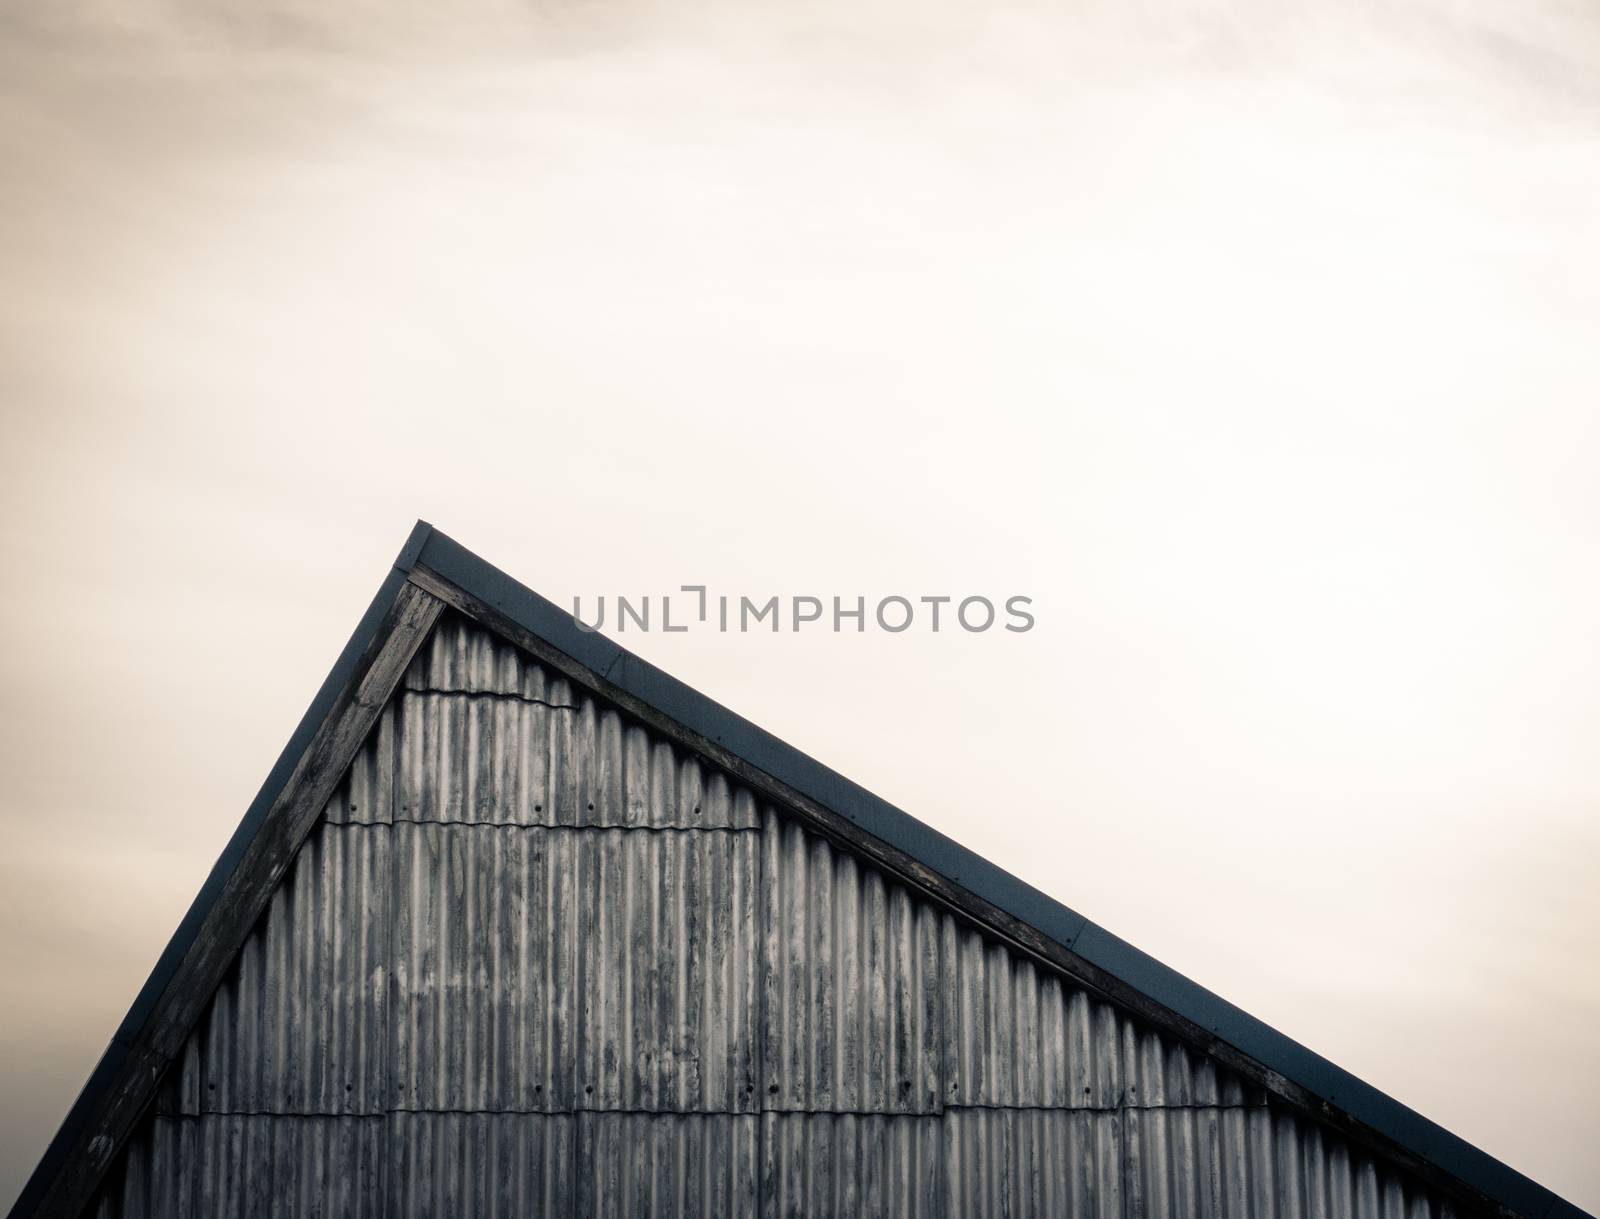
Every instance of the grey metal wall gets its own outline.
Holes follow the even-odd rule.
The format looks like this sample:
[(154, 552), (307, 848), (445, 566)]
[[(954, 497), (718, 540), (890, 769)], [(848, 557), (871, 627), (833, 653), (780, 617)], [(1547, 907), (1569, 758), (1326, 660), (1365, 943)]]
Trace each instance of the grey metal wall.
[(95, 1219), (612, 1216), (1201, 1217), (1223, 1219), (1443, 1219), (1452, 1207), (1315, 1124), (1284, 1110), (1215, 1062), (1151, 1030), (933, 905), (465, 621), (447, 616), (423, 650), (274, 898), (93, 1208)]

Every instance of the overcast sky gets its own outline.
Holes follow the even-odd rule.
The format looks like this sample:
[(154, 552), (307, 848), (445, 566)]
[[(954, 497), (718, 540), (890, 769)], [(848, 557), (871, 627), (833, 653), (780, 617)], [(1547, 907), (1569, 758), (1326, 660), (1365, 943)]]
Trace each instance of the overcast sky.
[(1033, 596), (1033, 632), (625, 636), (644, 655), (1581, 1205), (1600, 1210), (1600, 295), (1600, 8), (1559, 2), (980, 3), (976, 0), (592, 0), (591, 4), (23, 3), (0, 8), (0, 627), (0, 827), (0, 1206), (22, 1183), (418, 515), (556, 600), (702, 584), (733, 594)]

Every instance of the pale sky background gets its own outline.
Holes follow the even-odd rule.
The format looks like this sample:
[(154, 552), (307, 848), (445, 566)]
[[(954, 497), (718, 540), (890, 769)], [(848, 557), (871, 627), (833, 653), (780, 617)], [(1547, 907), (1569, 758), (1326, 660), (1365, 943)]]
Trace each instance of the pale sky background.
[(1600, 9), (1588, 1), (1002, 3), (967, 0), (552, 0), (548, 4), (22, 3), (0, 6), (0, 607), (0, 831), (0, 1205), (9, 1205), (418, 515), (556, 600), (701, 582), (734, 594), (1031, 594), (1040, 624), (1028, 635), (636, 636), (641, 653), (1591, 1211), (1600, 1208), (1600, 163)]

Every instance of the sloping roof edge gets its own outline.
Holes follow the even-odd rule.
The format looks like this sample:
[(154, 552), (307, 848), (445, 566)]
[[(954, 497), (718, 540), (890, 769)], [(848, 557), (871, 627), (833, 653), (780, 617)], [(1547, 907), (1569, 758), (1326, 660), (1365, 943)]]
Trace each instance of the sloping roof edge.
[(134, 1067), (133, 1052), (184, 961), (221, 900), (222, 895), (334, 708), (354, 687), (389, 629), (390, 615), (407, 583), (409, 574), (433, 530), (426, 522), (418, 521), (368, 607), (176, 929), (10, 1211), (8, 1219), (30, 1219), (40, 1211), (72, 1153), (92, 1126), (118, 1082)]
[(596, 685), (628, 709), (680, 725), (722, 759), (738, 763), (741, 773), (770, 776), (780, 790), (878, 842), (947, 889), (971, 894), (978, 909), (994, 911), (1063, 950), (1079, 975), (1117, 998), (1142, 997), (1205, 1036), (1212, 1048), (1230, 1047), (1288, 1095), (1324, 1119), (1344, 1117), (1343, 1125), (1458, 1185), (1463, 1193), (1523, 1219), (1594, 1219), (1573, 1204), (1151, 957), (1072, 910), (621, 647), (608, 637), (579, 628), (573, 617), (431, 526), (419, 520), (365, 613), (10, 1212), (10, 1219), (31, 1219), (126, 1063), (127, 1052), (153, 1013), (226, 886), (325, 720), (381, 643), (391, 609), (409, 582), (524, 642), (571, 661), (597, 678)]

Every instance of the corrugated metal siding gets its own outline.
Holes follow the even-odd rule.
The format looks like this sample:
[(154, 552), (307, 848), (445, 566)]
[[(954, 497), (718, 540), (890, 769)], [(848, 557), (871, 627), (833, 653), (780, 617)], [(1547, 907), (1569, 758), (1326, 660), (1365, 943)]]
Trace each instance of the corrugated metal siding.
[(753, 908), (759, 862), (755, 835), (739, 832), (395, 825), (395, 1020), (392, 1058), (395, 1108), (555, 1110), (578, 1108), (743, 1112), (757, 1109), (754, 1054), (756, 952)]
[(89, 1212), (96, 1219), (378, 1219), (385, 1215), (383, 1119), (368, 1118), (312, 1118), (277, 1116), (210, 1115), (196, 1118), (152, 1117), (134, 1135)]
[(1128, 1199), (1123, 1187), (1124, 1147), (1118, 1113), (1060, 1109), (950, 1109), (942, 1122), (942, 1213), (982, 1219), (1039, 1219), (1069, 1215), (1092, 1219), (1146, 1213), (1124, 1207)]
[(856, 1216), (882, 1216), (886, 1219), (930, 1219), (945, 1215), (940, 1117), (929, 1115), (907, 1115), (785, 1112), (764, 1114), (762, 1127), (761, 1214), (776, 1219), (849, 1219)]
[(402, 1113), (393, 1114), (388, 1122), (389, 1214), (397, 1216), (458, 1216), (476, 1219), (526, 1219), (530, 1216), (567, 1216), (575, 1210), (574, 1160), (577, 1129), (573, 1115), (481, 1113)]
[(936, 1112), (943, 1104), (944, 1024), (941, 1009), (940, 935), (954, 936), (953, 920), (848, 853), (769, 811), (764, 828), (763, 943), (767, 1108), (805, 1111)]
[(1149, 1108), (1114, 1111), (999, 1109), (950, 1110), (945, 1114), (944, 1213), (985, 1219), (1043, 1219), (1054, 1216), (1154, 1216), (1191, 1219), (1453, 1219), (1458, 1213), (1452, 1206), (1313, 1124), (1273, 1106)]
[(1453, 1219), (1454, 1209), (1316, 1127), (1277, 1109), (1254, 1105), (1228, 1108), (1210, 1106), (1112, 1110), (948, 1108), (942, 1115), (766, 1114), (762, 1130), (762, 1214), (771, 1218), (874, 1215), (960, 1219), (1132, 1219), (1335, 1219)]
[(944, 972), (946, 1073), (949, 1103), (966, 1105), (1096, 1109), (1149, 1105), (1234, 1104), (1265, 1100), (1265, 1093), (1207, 1057), (1138, 1023), (1110, 1004), (1094, 998), (1053, 971), (963, 926), (945, 938)]
[(394, 1201), (391, 1214), (411, 1216), (469, 1216), (475, 1219), (521, 1219), (544, 1215), (569, 1219), (624, 1217), (631, 1219), (742, 1219), (755, 1213), (757, 1120), (753, 1115), (596, 1113), (571, 1114), (401, 1113), (391, 1119), (389, 1192)]
[(724, 775), (648, 732), (518, 653), (453, 616), (443, 619), (408, 671), (399, 701), (400, 770), (396, 817), (405, 820), (481, 822), (491, 824), (757, 828), (760, 809), (749, 790), (731, 786)]
[(579, 1219), (745, 1219), (755, 1213), (758, 1121), (754, 1115), (597, 1113), (581, 1115), (576, 1178), (579, 1196), (575, 1214)]
[(932, 903), (487, 635), (447, 615), (406, 675), (162, 1088), (157, 1107), (108, 1179), (94, 1219), (236, 1216), (711, 1216), (1178, 1217), (1188, 1219), (1454, 1219), (1448, 1206), (1309, 1121), (1267, 1104), (1265, 1093)]
[(768, 1108), (808, 1111), (939, 1112), (947, 1105), (1084, 1108), (1153, 1104), (1237, 1103), (1264, 1096), (1209, 1059), (1147, 1029), (1042, 966), (983, 935), (793, 821), (769, 810), (765, 827), (762, 926)]
[(388, 1073), (384, 1055), (388, 1024), (390, 941), (390, 835), (387, 827), (323, 823), (314, 828), (187, 1045), (178, 1070), (170, 1076), (157, 1103), (165, 1113), (377, 1114), (385, 1111)]
[(327, 805), (323, 816), (331, 824), (386, 824), (393, 820), (394, 791), (396, 768), (396, 739), (397, 716), (396, 703), (392, 701), (383, 710), (369, 738), (358, 752), (349, 770)]

